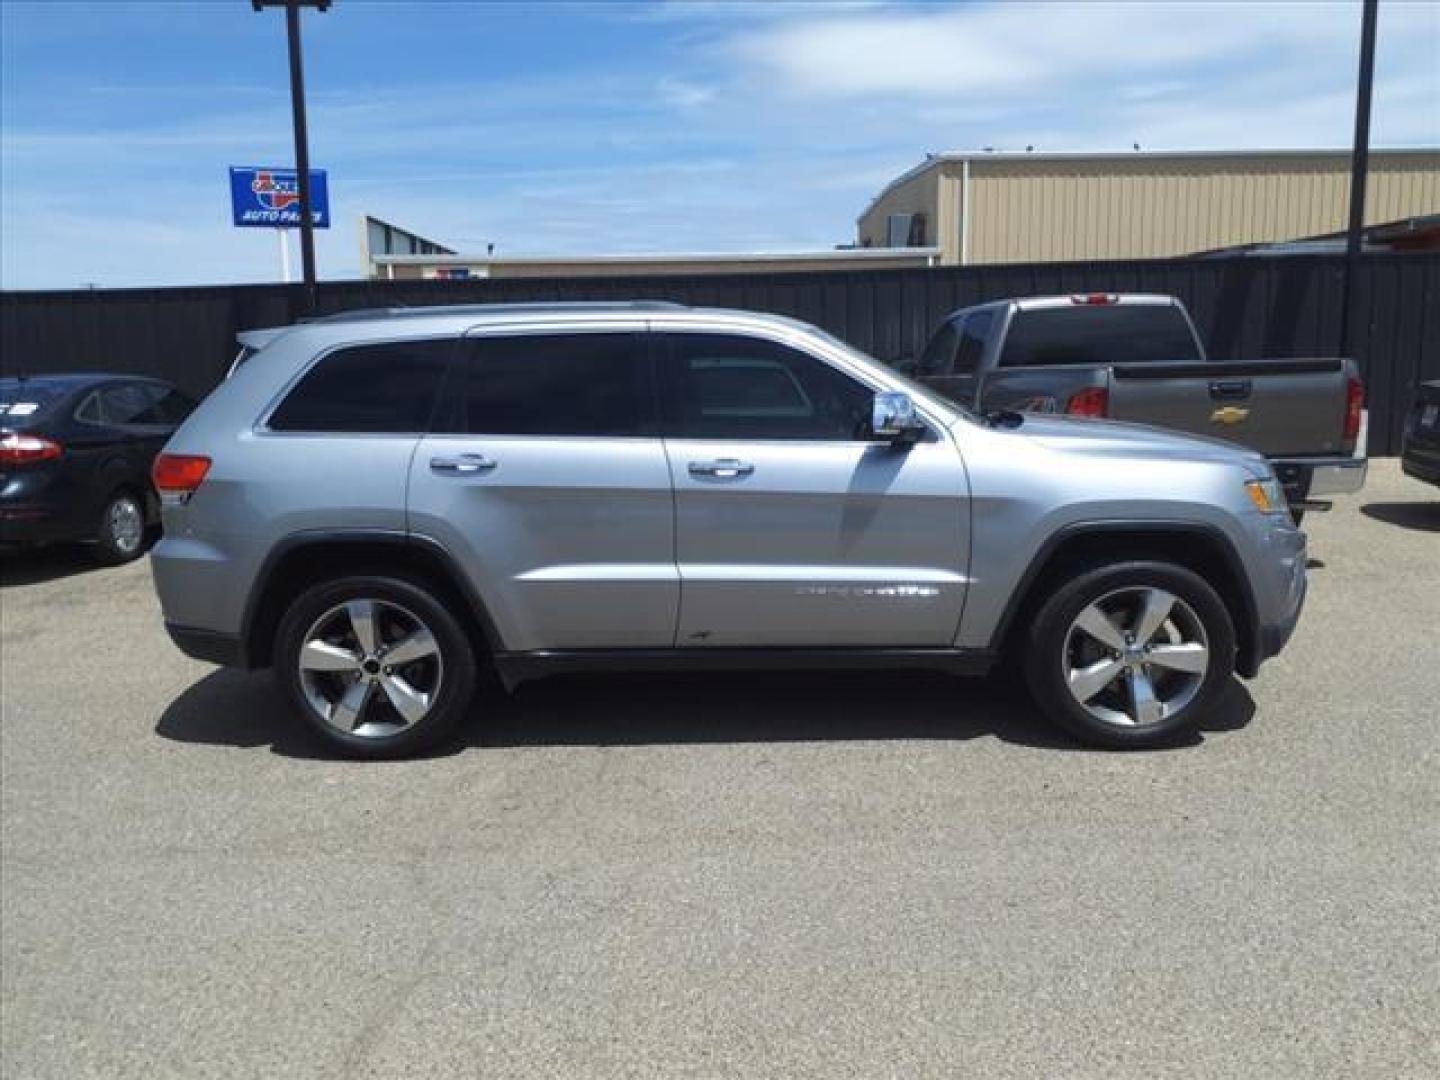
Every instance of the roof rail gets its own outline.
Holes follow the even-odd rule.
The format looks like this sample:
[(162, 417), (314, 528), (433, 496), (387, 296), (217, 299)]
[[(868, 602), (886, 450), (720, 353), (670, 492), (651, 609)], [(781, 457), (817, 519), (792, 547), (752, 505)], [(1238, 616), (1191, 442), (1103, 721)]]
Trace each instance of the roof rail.
[(463, 304), (408, 307), (400, 306), (354, 309), (302, 319), (302, 322), (336, 322), (394, 318), (521, 313), (553, 313), (569, 311), (585, 312), (598, 311), (653, 311), (684, 310), (686, 305), (671, 301), (659, 300), (637, 300), (633, 301), (560, 301)]

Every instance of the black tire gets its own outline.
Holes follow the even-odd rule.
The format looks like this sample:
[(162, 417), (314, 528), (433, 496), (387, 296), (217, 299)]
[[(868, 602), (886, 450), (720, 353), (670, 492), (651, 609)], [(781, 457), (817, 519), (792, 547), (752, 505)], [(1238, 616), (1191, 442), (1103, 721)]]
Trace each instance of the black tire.
[(103, 565), (118, 565), (130, 562), (142, 556), (147, 548), (147, 533), (145, 523), (145, 497), (131, 488), (123, 488), (111, 494), (104, 504), (97, 527), (93, 550), (94, 558)]
[[(303, 720), (332, 748), (345, 755), (369, 760), (411, 756), (439, 744), (454, 732), (470, 708), (476, 684), (477, 660), (471, 640), (453, 612), (421, 582), (379, 575), (344, 577), (311, 586), (290, 605), (278, 626), (274, 652), (275, 674), (281, 688)], [(387, 614), (392, 620), (391, 634), (416, 629), (407, 625), (407, 615), (430, 632), (435, 646), (438, 686), (425, 714), (399, 730), (381, 731), (376, 729), (407, 722), (390, 701), (379, 671), (371, 673), (373, 701), (367, 697), (360, 716), (374, 717), (374, 723), (359, 723), (360, 735), (341, 730), (321, 715), (307, 690), (306, 675), (301, 668), (301, 651), (318, 620), (351, 601), (376, 601), (381, 612), (376, 633), (381, 640), (376, 665), (383, 665)], [(321, 682), (336, 694), (367, 677), (363, 672), (309, 675), (311, 689)], [(423, 669), (413, 681), (418, 685), (426, 681)], [(349, 651), (360, 654), (359, 644), (350, 644)], [(385, 677), (390, 677), (390, 668), (381, 668)], [(395, 674), (406, 676), (403, 668)]]
[[(1025, 639), (1025, 666), (1030, 693), (1050, 720), (1085, 743), (1106, 748), (1133, 749), (1170, 745), (1194, 733), (1224, 690), (1233, 673), (1236, 653), (1235, 629), (1225, 604), (1204, 578), (1185, 568), (1164, 562), (1130, 561), (1085, 569), (1061, 585), (1037, 613)], [(1094, 603), (1125, 604), (1130, 597), (1143, 598), (1143, 590), (1161, 590), (1184, 602), (1172, 609), (1173, 619), (1162, 624), (1167, 633), (1183, 637), (1175, 628), (1177, 622), (1197, 623), (1208, 653), (1204, 674), (1180, 674), (1160, 665), (1146, 666), (1137, 652), (1106, 657), (1104, 648), (1083, 633), (1071, 636), (1077, 619)], [(1166, 705), (1164, 714), (1158, 721), (1130, 726), (1097, 717), (1069, 689), (1067, 673), (1077, 661), (1073, 649), (1095, 647), (1101, 655), (1093, 663), (1124, 664), (1134, 657), (1135, 673), (1152, 680), (1159, 698), (1165, 685), (1177, 687), (1174, 712)], [(1091, 703), (1102, 711), (1107, 701), (1118, 702), (1115, 712), (1136, 711), (1133, 693), (1130, 669), (1123, 669)]]

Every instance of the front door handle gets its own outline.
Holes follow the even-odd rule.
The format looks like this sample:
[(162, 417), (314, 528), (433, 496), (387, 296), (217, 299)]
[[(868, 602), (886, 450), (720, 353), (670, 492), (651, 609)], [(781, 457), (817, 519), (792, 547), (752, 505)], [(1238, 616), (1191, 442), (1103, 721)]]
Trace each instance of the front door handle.
[(462, 453), (457, 455), (432, 457), (430, 461), (431, 470), (439, 473), (459, 475), (472, 475), (493, 470), (498, 463), (482, 454), (474, 453)]
[(720, 479), (733, 479), (751, 475), (754, 471), (754, 465), (732, 458), (724, 458), (706, 462), (691, 462), (688, 467), (691, 476), (702, 476)]

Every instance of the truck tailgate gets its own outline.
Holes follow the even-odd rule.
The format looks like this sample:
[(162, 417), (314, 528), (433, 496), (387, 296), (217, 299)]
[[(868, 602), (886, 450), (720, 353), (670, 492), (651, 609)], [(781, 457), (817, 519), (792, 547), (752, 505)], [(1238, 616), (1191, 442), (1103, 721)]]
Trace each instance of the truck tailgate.
[(1108, 415), (1114, 418), (1223, 438), (1274, 457), (1341, 453), (1348, 383), (1347, 362), (1342, 359), (1261, 360), (1257, 361), (1118, 365), (1112, 367)]

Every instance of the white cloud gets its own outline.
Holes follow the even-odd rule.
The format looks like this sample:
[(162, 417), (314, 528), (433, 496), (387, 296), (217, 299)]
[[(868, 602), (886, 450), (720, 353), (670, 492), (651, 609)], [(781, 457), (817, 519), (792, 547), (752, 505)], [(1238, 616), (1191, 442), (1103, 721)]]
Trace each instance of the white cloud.
[(657, 92), (662, 101), (677, 108), (688, 109), (707, 104), (716, 99), (716, 88), (673, 78), (664, 78), (657, 84)]
[[(1091, 79), (1103, 86), (1116, 78), (1153, 77), (1204, 64), (1247, 64), (1253, 72), (1277, 63), (1346, 61), (1345, 74), (1351, 78), (1358, 35), (1358, 5), (1329, 2), (1275, 4), (1176, 2), (1172, 3), (1026, 3), (968, 4), (946, 9), (883, 11), (858, 15), (792, 19), (739, 34), (729, 45), (737, 57), (777, 78), (780, 85), (797, 96), (835, 99), (900, 96), (931, 100), (966, 94), (1007, 94), (1029, 99)], [(1431, 59), (1435, 58), (1436, 9), (1428, 4), (1387, 5), (1385, 32), (1399, 41), (1428, 36)]]

